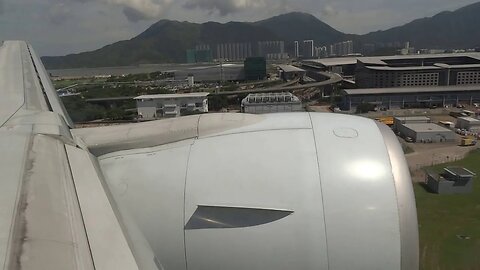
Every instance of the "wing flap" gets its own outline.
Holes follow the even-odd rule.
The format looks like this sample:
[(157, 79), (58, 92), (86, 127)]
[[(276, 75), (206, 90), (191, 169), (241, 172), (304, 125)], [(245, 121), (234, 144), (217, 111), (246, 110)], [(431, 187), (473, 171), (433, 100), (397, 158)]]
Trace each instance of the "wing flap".
[(93, 160), (89, 153), (83, 150), (67, 145), (66, 147), (82, 212), (95, 265), (98, 269), (107, 270), (111, 269), (116, 270), (126, 269), (131, 270), (138, 269), (135, 259), (124, 234), (121, 226), (116, 216), (103, 185), (97, 169), (93, 164)]
[[(12, 211), (15, 215), (2, 217), (2, 221), (11, 221), (12, 226), (9, 231), (9, 243), (7, 247), (7, 269), (76, 269), (81, 270), (94, 269), (90, 253), (80, 210), (78, 204), (63, 142), (52, 137), (43, 135), (33, 135), (27, 146), (13, 153), (21, 157), (17, 162), (23, 166), (22, 175), (10, 180), (16, 180), (18, 187), (14, 204), (9, 204), (8, 210)], [(9, 172), (19, 172), (13, 167), (3, 170)]]

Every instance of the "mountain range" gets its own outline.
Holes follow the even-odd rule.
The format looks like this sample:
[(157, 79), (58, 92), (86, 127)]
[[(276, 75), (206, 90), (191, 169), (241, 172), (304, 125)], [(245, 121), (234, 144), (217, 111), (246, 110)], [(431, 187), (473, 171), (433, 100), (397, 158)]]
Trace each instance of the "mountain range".
[(42, 57), (45, 66), (49, 69), (95, 67), (119, 66), (158, 63), (182, 63), (186, 61), (186, 50), (193, 48), (198, 44), (212, 44), (250, 42), (254, 43), (258, 41), (281, 40), (285, 41), (287, 50), (293, 50), (293, 41), (310, 39), (314, 40), (316, 46), (327, 45), (346, 40), (353, 40), (356, 48), (361, 47), (365, 44), (401, 44), (408, 41), (414, 48), (443, 49), (474, 48), (480, 46), (480, 32), (477, 28), (480, 23), (480, 2), (451, 12), (447, 11), (431, 17), (416, 20), (401, 26), (382, 31), (371, 32), (365, 35), (357, 35), (342, 33), (310, 14), (295, 12), (281, 15), (257, 22), (231, 22), (223, 24), (214, 22), (209, 22), (201, 24), (166, 20), (162, 20), (152, 25), (145, 31), (132, 39), (117, 42), (94, 51), (86, 52), (64, 56), (56, 56)]

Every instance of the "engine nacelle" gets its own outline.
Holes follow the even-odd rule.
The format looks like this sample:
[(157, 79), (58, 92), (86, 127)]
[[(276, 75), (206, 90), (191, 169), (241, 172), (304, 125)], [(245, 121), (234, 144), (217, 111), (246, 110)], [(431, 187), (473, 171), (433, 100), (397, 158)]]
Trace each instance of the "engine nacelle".
[[(256, 116), (240, 114), (213, 114), (149, 123), (151, 130), (143, 130), (149, 137), (121, 138), (129, 141), (130, 149), (116, 149), (114, 141), (110, 140), (107, 147), (84, 134), (83, 139), (93, 150), (102, 149), (99, 162), (113, 196), (121, 212), (128, 212), (155, 253), (158, 267), (166, 269), (361, 269), (418, 269), (418, 232), (415, 202), (410, 175), (402, 150), (395, 136), (388, 128), (369, 119), (335, 114), (307, 113), (295, 113)], [(160, 135), (176, 133), (191, 133), (180, 140), (158, 145)], [(174, 125), (175, 121), (194, 123), (187, 128), (183, 125)], [(119, 127), (111, 127), (113, 133), (123, 134)]]

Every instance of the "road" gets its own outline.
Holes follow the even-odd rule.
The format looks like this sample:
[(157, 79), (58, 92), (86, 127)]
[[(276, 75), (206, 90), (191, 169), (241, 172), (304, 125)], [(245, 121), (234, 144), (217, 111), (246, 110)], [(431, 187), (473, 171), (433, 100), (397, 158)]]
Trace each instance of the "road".
[(330, 78), (325, 81), (307, 84), (295, 86), (280, 87), (276, 86), (277, 87), (264, 88), (245, 90), (233, 91), (214, 93), (210, 96), (229, 95), (248, 94), (253, 93), (280, 92), (298, 90), (316, 87), (321, 87), (339, 83), (343, 80), (341, 76), (337, 74), (333, 73), (322, 72), (322, 76), (323, 75)]

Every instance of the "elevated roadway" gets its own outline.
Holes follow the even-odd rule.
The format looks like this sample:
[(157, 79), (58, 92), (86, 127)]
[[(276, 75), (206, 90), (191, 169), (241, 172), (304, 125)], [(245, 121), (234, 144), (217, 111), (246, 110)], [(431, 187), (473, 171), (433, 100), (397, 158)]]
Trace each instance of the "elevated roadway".
[[(213, 92), (208, 96), (224, 96), (257, 93), (282, 92), (306, 89), (312, 88), (323, 87), (336, 84), (342, 82), (343, 78), (339, 75), (335, 73), (325, 72), (318, 72), (329, 79), (319, 82), (312, 83), (301, 85), (291, 85), (293, 84), (297, 84), (298, 80), (286, 83), (280, 86), (244, 90), (232, 91), (219, 92), (217, 93)], [(86, 102), (96, 102), (117, 101), (133, 99), (133, 96), (127, 96), (125, 97), (115, 97), (103, 98), (87, 99)]]
[(319, 82), (306, 84), (302, 85), (288, 86), (280, 86), (265, 88), (254, 89), (234, 91), (223, 92), (215, 93), (211, 93), (210, 96), (234, 95), (245, 94), (255, 93), (276, 92), (281, 92), (288, 91), (299, 90), (317, 87), (323, 87), (336, 84), (342, 82), (343, 78), (339, 75), (334, 73), (326, 72), (318, 72), (322, 75), (328, 78), (327, 80)]

